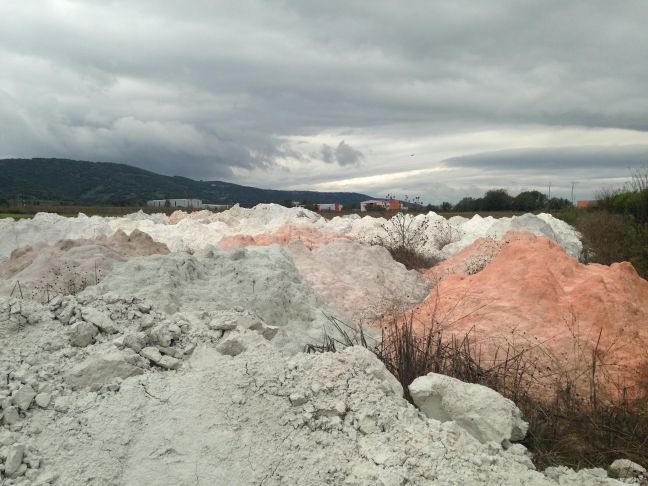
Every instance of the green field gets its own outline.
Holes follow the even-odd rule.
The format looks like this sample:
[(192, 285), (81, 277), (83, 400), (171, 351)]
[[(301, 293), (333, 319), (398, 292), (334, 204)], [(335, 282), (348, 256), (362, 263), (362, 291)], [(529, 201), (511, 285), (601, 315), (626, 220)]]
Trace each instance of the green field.
[[(176, 208), (165, 208), (143, 206), (113, 206), (95, 205), (91, 206), (77, 205), (38, 205), (34, 206), (2, 207), (0, 214), (0, 218), (12, 217), (17, 219), (20, 218), (30, 218), (39, 212), (44, 212), (55, 213), (63, 216), (74, 217), (79, 213), (83, 213), (89, 216), (121, 216), (137, 212), (141, 210), (147, 213), (161, 213), (171, 214)], [(186, 208), (177, 208), (187, 210), (185, 211), (192, 211)]]
[(27, 214), (7, 213), (0, 213), (0, 219), (4, 218), (25, 219), (33, 217), (33, 214)]

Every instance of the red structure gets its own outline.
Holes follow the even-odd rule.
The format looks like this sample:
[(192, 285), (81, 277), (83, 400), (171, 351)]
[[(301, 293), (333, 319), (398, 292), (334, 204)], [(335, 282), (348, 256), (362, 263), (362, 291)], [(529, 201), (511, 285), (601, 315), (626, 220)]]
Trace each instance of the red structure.
[(330, 204), (326, 203), (322, 204), (319, 203), (315, 204), (315, 208), (318, 212), (321, 211), (326, 211), (339, 212), (343, 209), (343, 205), (337, 202), (336, 203), (332, 203)]

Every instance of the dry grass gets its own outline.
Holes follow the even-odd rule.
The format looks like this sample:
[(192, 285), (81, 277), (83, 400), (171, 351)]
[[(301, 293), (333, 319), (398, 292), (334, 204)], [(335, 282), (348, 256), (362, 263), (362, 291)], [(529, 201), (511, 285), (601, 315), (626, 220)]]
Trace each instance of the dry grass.
[[(407, 399), (412, 401), (407, 387), (418, 377), (432, 372), (448, 375), (466, 382), (488, 386), (516, 403), (529, 423), (529, 431), (523, 443), (533, 454), (534, 463), (541, 469), (551, 466), (563, 465), (575, 468), (592, 467), (608, 467), (615, 459), (626, 458), (648, 467), (648, 363), (642, 380), (631, 397), (623, 392), (613, 401), (602, 377), (605, 372), (601, 358), (602, 352), (597, 345), (578, 354), (578, 359), (583, 361), (573, 368), (565, 369), (564, 363), (554, 362), (547, 371), (546, 353), (541, 360), (542, 351), (536, 346), (502, 345), (493, 352), (492, 346), (486, 360), (472, 330), (462, 335), (448, 332), (448, 327), (432, 318), (430, 326), (421, 331), (415, 329), (413, 317), (396, 319), (385, 327), (379, 340), (370, 339), (363, 328), (349, 325), (333, 317), (329, 317), (330, 329), (326, 330), (322, 344), (307, 346), (306, 352), (332, 352), (348, 346), (359, 345), (371, 350), (402, 385)], [(581, 392), (583, 382), (588, 388), (585, 393)], [(547, 387), (547, 380), (550, 376), (555, 378)]]
[(397, 247), (393, 248), (387, 248), (394, 260), (402, 264), (409, 270), (415, 269), (418, 270), (428, 269), (433, 267), (440, 262), (439, 260), (433, 257), (414, 250), (403, 247)]
[(12, 287), (10, 297), (30, 298), (32, 300), (45, 304), (49, 303), (53, 299), (58, 296), (75, 295), (81, 292), (90, 286), (97, 285), (103, 277), (103, 270), (95, 263), (93, 271), (89, 272), (83, 272), (69, 265), (64, 266), (64, 270), (59, 267), (54, 267), (49, 277), (44, 278), (32, 286), (26, 287), (17, 279)]

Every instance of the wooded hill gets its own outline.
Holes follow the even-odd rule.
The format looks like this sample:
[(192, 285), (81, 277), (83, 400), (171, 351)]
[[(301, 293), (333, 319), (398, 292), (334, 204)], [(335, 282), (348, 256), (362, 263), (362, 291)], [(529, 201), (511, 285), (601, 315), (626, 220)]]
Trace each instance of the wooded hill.
[(200, 181), (178, 176), (165, 176), (124, 164), (56, 159), (4, 159), (0, 160), (0, 203), (23, 199), (27, 203), (35, 201), (56, 201), (83, 204), (140, 205), (151, 199), (200, 198), (204, 203), (221, 204), (241, 203), (246, 205), (264, 202), (280, 203), (287, 200), (329, 203), (356, 204), (372, 197), (358, 193), (336, 192), (295, 191), (262, 189), (219, 181)]

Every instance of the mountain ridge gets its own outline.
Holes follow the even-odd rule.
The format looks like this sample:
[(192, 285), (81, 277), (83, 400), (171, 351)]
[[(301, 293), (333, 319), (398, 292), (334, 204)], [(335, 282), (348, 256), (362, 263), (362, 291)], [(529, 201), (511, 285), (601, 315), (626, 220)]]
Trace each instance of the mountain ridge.
[(160, 199), (196, 198), (212, 204), (232, 204), (279, 203), (287, 200), (329, 203), (356, 204), (371, 197), (365, 194), (350, 192), (329, 192), (264, 189), (222, 181), (199, 181), (181, 176), (167, 176), (126, 164), (110, 162), (98, 162), (53, 158), (34, 158), (30, 159), (8, 158), (0, 160), (0, 200), (21, 199), (27, 201), (61, 201), (86, 204), (144, 204), (147, 200)]

